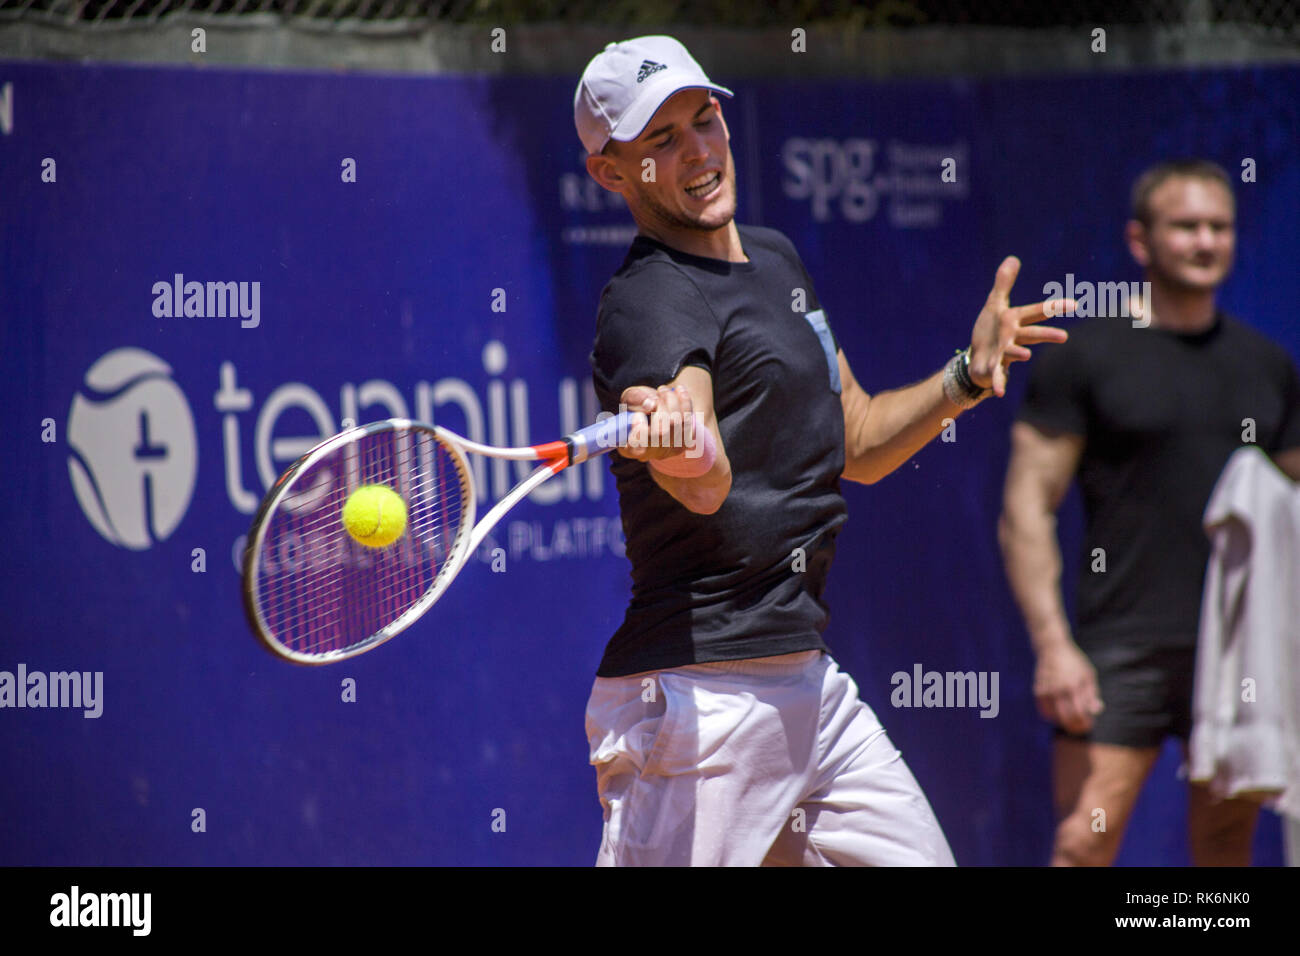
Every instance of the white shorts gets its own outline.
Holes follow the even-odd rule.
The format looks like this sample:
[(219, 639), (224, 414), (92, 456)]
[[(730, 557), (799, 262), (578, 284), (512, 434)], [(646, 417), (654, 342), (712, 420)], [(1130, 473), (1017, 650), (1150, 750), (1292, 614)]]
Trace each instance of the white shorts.
[(688, 666), (615, 678), (597, 678), (588, 705), (586, 727), (604, 815), (604, 831), (596, 865), (955, 865), (950, 848), (924, 794), (870, 708), (858, 699), (857, 687), (828, 654), (809, 651), (775, 657)]

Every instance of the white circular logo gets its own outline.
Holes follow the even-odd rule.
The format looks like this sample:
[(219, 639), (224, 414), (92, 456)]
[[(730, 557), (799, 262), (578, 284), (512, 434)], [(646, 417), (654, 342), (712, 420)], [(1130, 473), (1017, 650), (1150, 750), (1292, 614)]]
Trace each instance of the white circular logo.
[(108, 541), (131, 550), (143, 550), (171, 535), (186, 512), (193, 491), (197, 469), (197, 446), (193, 419), (185, 395), (171, 378), (171, 368), (157, 356), (137, 348), (119, 348), (101, 357), (85, 376), (86, 394), (77, 393), (70, 408), (67, 430), (71, 452), (68, 463), (75, 496), (91, 524)]

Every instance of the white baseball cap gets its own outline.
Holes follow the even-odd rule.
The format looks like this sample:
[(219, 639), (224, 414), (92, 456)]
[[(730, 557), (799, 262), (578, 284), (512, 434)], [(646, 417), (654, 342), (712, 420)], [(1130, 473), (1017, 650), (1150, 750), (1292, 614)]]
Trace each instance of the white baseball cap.
[(731, 91), (712, 82), (682, 44), (672, 37), (659, 35), (642, 37), (610, 44), (589, 62), (577, 87), (574, 102), (575, 125), (582, 143), (591, 154), (599, 153), (611, 139), (627, 143), (640, 135), (661, 105), (674, 94), (684, 89), (705, 88), (732, 98)]

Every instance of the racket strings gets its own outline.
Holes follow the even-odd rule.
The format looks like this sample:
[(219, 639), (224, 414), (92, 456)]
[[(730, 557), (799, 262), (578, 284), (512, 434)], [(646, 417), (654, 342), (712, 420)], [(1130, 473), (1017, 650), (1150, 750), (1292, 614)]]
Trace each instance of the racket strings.
[[(464, 528), (464, 498), (470, 487), (457, 459), (433, 434), (425, 430), (397, 429), (364, 434), (297, 473), (268, 525), (261, 549), (257, 586), (259, 609), (272, 637), (287, 648), (300, 654), (321, 655), (351, 649), (382, 634), (424, 597), (455, 559), (458, 538), (468, 530)], [(407, 505), (407, 525), (402, 537), (386, 548), (369, 548), (353, 540), (341, 524), (341, 510), (349, 495), (362, 485), (385, 485), (398, 493)]]

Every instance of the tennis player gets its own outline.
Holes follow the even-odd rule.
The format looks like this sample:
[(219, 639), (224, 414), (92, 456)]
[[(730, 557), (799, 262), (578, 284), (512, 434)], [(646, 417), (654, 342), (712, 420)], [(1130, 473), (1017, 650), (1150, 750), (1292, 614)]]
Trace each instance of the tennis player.
[(633, 580), (632, 601), (599, 666), (587, 712), (587, 731), (605, 820), (598, 865), (953, 865), (953, 855), (925, 795), (849, 676), (839, 670), (821, 637), (829, 613), (821, 597), (846, 509), (838, 480), (874, 483), (895, 470), (941, 431), (945, 422), (993, 393), (1004, 394), (1007, 363), (1028, 359), (1030, 344), (1065, 341), (1065, 331), (1041, 326), (1045, 304), (1011, 308), (1007, 302), (1020, 263), (1004, 260), (965, 351), (921, 383), (871, 396), (857, 384), (793, 244), (775, 230), (736, 225), (736, 173), (719, 95), (729, 97), (674, 38), (652, 35), (610, 45), (588, 64), (575, 94), (575, 120), (592, 178), (625, 199), (639, 229), (624, 262), (602, 293), (591, 360), (595, 389), (606, 411), (625, 406), (644, 412), (613, 463)]

